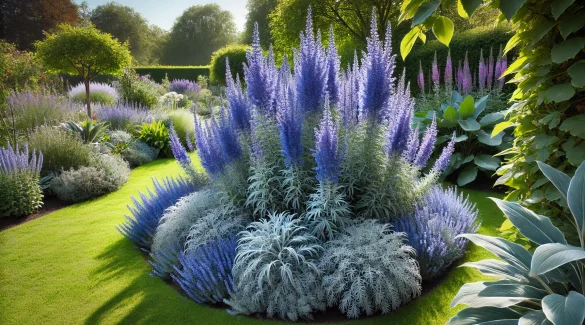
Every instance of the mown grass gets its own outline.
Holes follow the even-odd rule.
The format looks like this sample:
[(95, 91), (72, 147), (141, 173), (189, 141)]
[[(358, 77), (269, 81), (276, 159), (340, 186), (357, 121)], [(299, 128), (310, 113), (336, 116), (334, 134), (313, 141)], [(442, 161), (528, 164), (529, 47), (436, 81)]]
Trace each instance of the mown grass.
[[(282, 324), (282, 322), (255, 319), (243, 316), (232, 316), (220, 309), (199, 305), (187, 299), (163, 281), (149, 276), (149, 264), (131, 243), (118, 233), (115, 226), (122, 222), (130, 197), (152, 185), (151, 177), (176, 176), (181, 173), (179, 166), (172, 160), (159, 160), (147, 165), (133, 170), (128, 183), (120, 190), (95, 200), (70, 206), (16, 227), (0, 232), (0, 324), (228, 324)], [(430, 292), (388, 315), (368, 318), (350, 322), (354, 324), (443, 324), (458, 311), (450, 308), (450, 302), (463, 283), (485, 279), (477, 271), (465, 268), (454, 268), (441, 283)], [(465, 190), (479, 209), (482, 223), (480, 233), (497, 236), (496, 228), (503, 222), (502, 215), (488, 196), (496, 196), (492, 193)], [(486, 258), (492, 256), (486, 251), (470, 245), (469, 252), (461, 262)]]

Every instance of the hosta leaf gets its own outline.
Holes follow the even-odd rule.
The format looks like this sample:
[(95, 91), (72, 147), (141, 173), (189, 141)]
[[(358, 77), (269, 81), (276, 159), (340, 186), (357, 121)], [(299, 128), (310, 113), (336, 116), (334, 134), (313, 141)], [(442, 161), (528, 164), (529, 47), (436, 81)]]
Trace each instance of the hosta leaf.
[(471, 132), (477, 131), (481, 129), (481, 126), (476, 120), (472, 119), (467, 119), (465, 120), (459, 120), (458, 122), (462, 129), (466, 131)]
[(515, 202), (504, 201), (495, 198), (491, 198), (520, 232), (523, 236), (540, 245), (551, 243), (559, 243), (566, 244), (566, 241), (562, 232), (552, 224), (549, 218), (538, 215)]
[(585, 24), (585, 19), (582, 18), (584, 11), (580, 11), (569, 15), (565, 15), (562, 20), (560, 24), (560, 32), (564, 39), (565, 39), (572, 33), (581, 29)]
[(585, 37), (576, 37), (564, 41), (560, 43), (555, 44), (551, 50), (551, 55), (553, 62), (557, 63), (561, 63), (573, 58), (574, 58), (577, 53), (582, 50), (585, 45)]
[(552, 13), (554, 18), (557, 19), (562, 15), (565, 11), (575, 0), (556, 0), (552, 2)]
[(448, 46), (453, 36), (454, 30), (454, 25), (452, 21), (448, 18), (443, 16), (439, 16), (433, 24), (432, 30), (434, 34), (440, 42)]
[(494, 171), (498, 169), (500, 165), (501, 161), (500, 159), (486, 154), (481, 154), (477, 156), (476, 156), (474, 160), (475, 164), (480, 167), (485, 169)]
[(469, 165), (464, 168), (464, 169), (460, 171), (457, 181), (457, 182), (459, 186), (463, 186), (475, 180), (477, 176), (478, 168), (474, 165)]
[(585, 115), (581, 114), (582, 115), (577, 115), (569, 118), (562, 123), (560, 127), (560, 131), (570, 132), (571, 135), (579, 137), (585, 139)]
[(516, 12), (520, 9), (525, 2), (527, 0), (507, 0), (503, 1), (500, 1), (499, 6), (500, 9), (504, 15), (508, 20), (512, 19), (512, 18)]
[(491, 259), (487, 259), (477, 262), (470, 262), (462, 264), (461, 267), (471, 267), (476, 269), (485, 275), (521, 282), (529, 282), (528, 273), (509, 264), (499, 260)]
[(422, 23), (434, 12), (435, 12), (441, 3), (441, 1), (439, 0), (432, 0), (434, 1), (426, 2), (420, 5), (415, 15), (414, 15), (411, 27), (413, 27)]
[(542, 309), (547, 318), (552, 321), (553, 324), (558, 325), (569, 325), (582, 324), (585, 319), (585, 297), (582, 295), (574, 291), (570, 291), (567, 297), (556, 294), (549, 295), (542, 299)]
[(458, 111), (461, 116), (465, 118), (473, 115), (475, 110), (474, 104), (474, 100), (472, 96), (467, 96), (461, 103)]
[(500, 112), (493, 112), (495, 113), (491, 113), (487, 114), (481, 118), (479, 122), (482, 127), (490, 125), (498, 122), (504, 119), (504, 114)]
[(466, 308), (460, 311), (445, 324), (448, 325), (496, 325), (494, 324), (502, 325), (510, 323), (511, 324), (517, 324), (518, 319), (523, 315), (509, 308), (483, 307), (478, 308)]
[(543, 311), (539, 310), (537, 310), (529, 312), (520, 318), (518, 322), (518, 325), (553, 325), (546, 317), (546, 316)]
[(448, 106), (445, 110), (443, 116), (444, 119), (451, 121), (456, 121), (458, 117), (457, 112), (452, 106)]
[(474, 106), (475, 110), (474, 115), (473, 113), (474, 118), (476, 118), (484, 111), (487, 106), (487, 101), (489, 97), (488, 95), (485, 96), (476, 101)]
[(572, 77), (571, 83), (573, 86), (578, 88), (585, 87), (585, 61), (581, 61), (577, 62), (572, 65), (567, 70), (568, 74)]
[(455, 142), (457, 143), (465, 141), (468, 139), (468, 136), (464, 134), (455, 138)]
[(528, 271), (530, 269), (530, 265), (532, 258), (531, 254), (523, 247), (519, 245), (500, 238), (476, 234), (463, 234), (456, 237), (460, 237), (467, 238), (475, 244), (486, 249), (501, 259), (522, 270)]
[(571, 178), (564, 173), (554, 168), (543, 162), (537, 161), (537, 163), (540, 169), (546, 177), (547, 179), (551, 181), (556, 188), (560, 191), (562, 195), (566, 198)]
[(550, 102), (555, 102), (559, 103), (571, 99), (575, 94), (575, 90), (569, 81), (565, 83), (555, 85), (546, 90), (544, 93), (545, 98)]
[(567, 193), (567, 199), (568, 205), (575, 219), (576, 224), (579, 228), (580, 233), (582, 234), (585, 227), (585, 162), (578, 167), (578, 168), (570, 182), (569, 187)]
[[(477, 137), (480, 142), (490, 146), (497, 146), (501, 144), (502, 144), (502, 140), (505, 134), (505, 133), (501, 132), (493, 136), (482, 130), (481, 130), (477, 132)], [(493, 131), (492, 134), (494, 133)]]
[(494, 307), (503, 308), (512, 306), (527, 300), (539, 300), (546, 296), (546, 291), (526, 284), (520, 284), (515, 281), (504, 280), (496, 282), (477, 282), (464, 284), (451, 302), (451, 308), (460, 304), (464, 304), (474, 308), (490, 306)]
[(493, 137), (501, 133), (502, 131), (511, 126), (513, 126), (513, 123), (509, 121), (505, 121), (505, 122), (498, 123), (494, 128), (491, 134), (491, 137)]
[(582, 248), (558, 243), (552, 243), (539, 246), (535, 251), (531, 262), (530, 275), (532, 276), (546, 273), (568, 263), (578, 260), (585, 259), (585, 252)]

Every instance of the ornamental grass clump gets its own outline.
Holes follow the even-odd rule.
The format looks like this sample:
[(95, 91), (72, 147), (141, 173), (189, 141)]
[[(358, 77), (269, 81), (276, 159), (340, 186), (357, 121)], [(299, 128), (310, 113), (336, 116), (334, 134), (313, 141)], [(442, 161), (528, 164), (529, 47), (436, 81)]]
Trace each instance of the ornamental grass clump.
[(6, 148), (0, 146), (0, 217), (19, 216), (29, 215), (33, 213), (42, 206), (43, 193), (39, 181), (40, 173), (43, 162), (43, 156), (41, 152), (36, 153), (34, 150), (30, 155), (27, 144), (20, 151), (18, 147), (14, 148), (9, 144)]
[[(90, 102), (99, 104), (108, 105), (114, 105), (117, 101), (119, 97), (118, 92), (115, 88), (106, 83), (90, 82), (89, 85), (89, 98)], [(77, 85), (71, 88), (68, 93), (69, 98), (73, 101), (80, 103), (86, 103), (86, 90), (83, 81)]]

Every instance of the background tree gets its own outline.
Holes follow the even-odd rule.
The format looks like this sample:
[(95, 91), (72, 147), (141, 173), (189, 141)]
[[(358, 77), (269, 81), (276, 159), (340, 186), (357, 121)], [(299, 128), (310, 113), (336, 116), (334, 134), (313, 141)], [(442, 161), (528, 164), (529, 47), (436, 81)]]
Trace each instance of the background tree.
[(56, 33), (48, 34), (45, 40), (36, 42), (35, 45), (38, 57), (48, 71), (58, 73), (65, 73), (73, 75), (79, 75), (83, 77), (86, 91), (87, 115), (91, 117), (91, 112), (89, 92), (89, 82), (100, 74), (117, 74), (126, 66), (130, 64), (131, 60), (130, 52), (126, 43), (122, 44), (108, 34), (101, 32), (92, 26), (86, 27), (75, 27), (68, 25), (60, 25)]
[(165, 47), (162, 60), (162, 64), (179, 65), (204, 65), (210, 62), (211, 55), (215, 50), (236, 40), (236, 26), (234, 22), (233, 17), (229, 11), (223, 10), (216, 4), (208, 4), (189, 7), (176, 21), (169, 35), (168, 42)]
[(131, 7), (121, 5), (114, 2), (98, 6), (91, 12), (90, 21), (97, 29), (110, 34), (122, 42), (128, 42), (133, 58), (140, 64), (146, 63), (150, 60), (151, 56), (153, 32), (144, 18)]
[(243, 32), (243, 37), (242, 41), (246, 44), (251, 44), (253, 39), (254, 23), (258, 22), (261, 44), (263, 48), (268, 48), (271, 42), (270, 28), (269, 23), (269, 16), (276, 7), (279, 1), (277, 0), (248, 0), (247, 6), (248, 12), (246, 20), (245, 28)]
[(31, 50), (34, 42), (43, 38), (43, 33), (51, 30), (61, 23), (77, 24), (79, 20), (77, 5), (70, 0), (4, 0), (0, 2), (0, 36), (5, 40), (16, 45), (19, 50)]

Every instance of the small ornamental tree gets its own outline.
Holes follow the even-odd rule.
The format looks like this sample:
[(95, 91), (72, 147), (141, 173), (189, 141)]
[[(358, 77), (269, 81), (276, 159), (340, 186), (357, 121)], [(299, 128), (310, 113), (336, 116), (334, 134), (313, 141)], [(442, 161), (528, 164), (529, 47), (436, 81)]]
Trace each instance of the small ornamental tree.
[(91, 118), (90, 96), (89, 82), (101, 74), (117, 74), (132, 61), (127, 42), (122, 44), (109, 34), (101, 32), (92, 26), (86, 27), (75, 27), (68, 25), (60, 25), (56, 33), (48, 34), (45, 40), (36, 42), (37, 55), (43, 64), (50, 72), (63, 73), (82, 76), (85, 84), (87, 109), (87, 114)]

